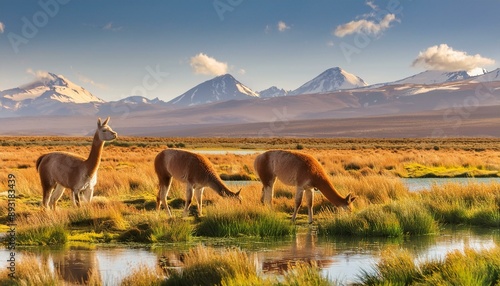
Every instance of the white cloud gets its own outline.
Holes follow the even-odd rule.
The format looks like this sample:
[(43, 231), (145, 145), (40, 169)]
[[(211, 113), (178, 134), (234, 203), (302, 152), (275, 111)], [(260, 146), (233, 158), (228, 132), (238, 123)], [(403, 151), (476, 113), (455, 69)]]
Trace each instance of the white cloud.
[(84, 75), (78, 72), (76, 72), (77, 76), (78, 76), (78, 80), (86, 84), (90, 84), (90, 85), (103, 89), (107, 89), (107, 86), (103, 84), (95, 82), (95, 81)]
[(43, 82), (53, 80), (54, 78), (49, 72), (41, 70), (34, 71), (32, 68), (29, 68), (25, 71), (29, 74), (33, 75), (38, 81), (42, 81)]
[(374, 3), (372, 2), (374, 1), (367, 1), (366, 4), (367, 5), (374, 10), (378, 10), (378, 6)]
[(495, 60), (483, 57), (479, 54), (473, 55), (469, 55), (465, 52), (461, 51), (457, 51), (445, 44), (428, 47), (425, 51), (419, 53), (418, 57), (413, 61), (412, 66), (416, 67), (417, 66), (423, 67), (427, 69), (449, 71), (455, 71), (462, 70), (469, 71), (481, 67), (492, 65), (495, 63)]
[(277, 25), (279, 31), (282, 32), (286, 31), (287, 30), (291, 28), (284, 22), (282, 21), (279, 21)]
[(216, 76), (226, 74), (228, 71), (228, 67), (227, 63), (217, 61), (215, 58), (210, 57), (203, 53), (199, 53), (199, 54), (195, 56), (190, 59), (190, 64), (196, 74), (214, 75)]
[(339, 26), (335, 29), (334, 34), (339, 37), (344, 37), (344, 36), (356, 33), (362, 33), (376, 36), (378, 35), (390, 27), (390, 25), (393, 21), (397, 21), (395, 14), (388, 14), (377, 23), (374, 21), (363, 19), (355, 21), (350, 22)]
[(112, 22), (110, 22), (106, 24), (102, 27), (103, 30), (114, 31), (118, 31), (122, 30), (123, 27), (119, 26), (120, 27), (115, 26)]
[(331, 40), (326, 43), (327, 47), (334, 47), (335, 45), (333, 41)]
[(4, 33), (5, 29), (5, 24), (1, 22), (0, 23), (0, 34), (3, 33)]
[(239, 69), (238, 72), (238, 74), (243, 75), (245, 75), (246, 74), (246, 70), (244, 69)]

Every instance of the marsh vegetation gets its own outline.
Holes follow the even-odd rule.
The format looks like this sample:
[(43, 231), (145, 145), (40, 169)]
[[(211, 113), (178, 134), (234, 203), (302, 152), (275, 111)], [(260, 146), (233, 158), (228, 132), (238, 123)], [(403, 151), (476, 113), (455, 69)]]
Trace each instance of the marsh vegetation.
[[(107, 145), (103, 154), (93, 202), (78, 208), (73, 208), (67, 190), (55, 211), (44, 211), (41, 206), (41, 189), (34, 162), (41, 154), (58, 150), (87, 155), (90, 148), (89, 138), (57, 137), (0, 137), (0, 187), (6, 190), (7, 174), (16, 174), (16, 203), (17, 247), (30, 246), (64, 245), (87, 242), (109, 245), (159, 245), (167, 243), (196, 243), (210, 237), (234, 238), (253, 237), (260, 239), (291, 237), (314, 228), (320, 236), (334, 237), (345, 236), (360, 239), (368, 237), (387, 237), (430, 236), (439, 234), (443, 225), (465, 225), (493, 228), (500, 227), (500, 183), (480, 183), (434, 185), (422, 192), (410, 192), (399, 178), (438, 177), (498, 177), (500, 168), (500, 141), (493, 139), (388, 140), (374, 139), (291, 139), (135, 138), (122, 138)], [(314, 203), (315, 222), (309, 226), (305, 207), (300, 211), (295, 224), (290, 221), (294, 206), (294, 189), (276, 182), (273, 209), (260, 205), (261, 186), (253, 169), (253, 161), (257, 153), (269, 149), (297, 149), (299, 145), (302, 152), (313, 155), (324, 167), (337, 190), (344, 195), (351, 192), (357, 196), (352, 213), (336, 209), (321, 195), (316, 195)], [(191, 206), (191, 216), (182, 219), (184, 200), (184, 185), (174, 180), (168, 199), (174, 218), (169, 218), (164, 210), (154, 211), (158, 184), (152, 163), (156, 154), (165, 148), (177, 146), (196, 151), (223, 150), (228, 152), (206, 155), (223, 178), (234, 180), (242, 177), (247, 182), (230, 186), (236, 190), (241, 188), (242, 203), (222, 198), (207, 188), (205, 192), (203, 213), (199, 214), (195, 205)], [(151, 285), (192, 285), (191, 272), (215, 273), (215, 277), (205, 277), (226, 285), (243, 285), (241, 281), (248, 281), (256, 285), (299, 285), (299, 279), (309, 279), (318, 285), (331, 285), (332, 281), (318, 275), (318, 267), (310, 264), (299, 264), (281, 281), (266, 280), (256, 275), (244, 251), (228, 249), (225, 258), (237, 260), (242, 263), (202, 260), (212, 249), (195, 248), (186, 253), (187, 257), (182, 274), (158, 269), (139, 270), (144, 275), (168, 278), (155, 280), (134, 275), (123, 285), (136, 285), (133, 279), (153, 281)], [(444, 261), (432, 261), (422, 265), (412, 264), (413, 258), (407, 253), (396, 252), (376, 265), (376, 275), (365, 272), (360, 282), (369, 286), (406, 281), (410, 284), (425, 281), (479, 281), (477, 277), (451, 277), (449, 273), (461, 267), (470, 267), (459, 261), (473, 258), (481, 262), (481, 269), (493, 269), (493, 274), (480, 281), (498, 281), (499, 258), (497, 245), (493, 250), (450, 254)], [(43, 270), (43, 265), (31, 262), (32, 267), (19, 268), (19, 284), (30, 283), (26, 275)], [(0, 200), (0, 232), (7, 230), (7, 200)], [(222, 273), (210, 271), (211, 266), (224, 264)], [(229, 151), (243, 149), (257, 152), (234, 154)], [(57, 285), (47, 273), (45, 285)]]

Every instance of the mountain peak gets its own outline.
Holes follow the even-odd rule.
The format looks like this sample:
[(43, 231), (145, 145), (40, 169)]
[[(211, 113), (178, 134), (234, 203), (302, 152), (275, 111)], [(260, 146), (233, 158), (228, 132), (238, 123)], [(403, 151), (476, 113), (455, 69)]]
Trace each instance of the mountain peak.
[(486, 74), (488, 72), (484, 69), (480, 68), (478, 69), (474, 69), (470, 71), (461, 70), (457, 71), (428, 70), (406, 78), (388, 84), (422, 84), (426, 85), (433, 84), (437, 84), (462, 80), (471, 78), (477, 76)]
[(273, 86), (269, 88), (261, 91), (259, 92), (259, 96), (262, 98), (276, 97), (285, 96), (288, 94), (288, 91), (281, 89), (277, 88), (279, 87)]
[(337, 90), (350, 89), (367, 86), (366, 82), (359, 77), (346, 71), (339, 67), (334, 67), (326, 70), (316, 77), (310, 81), (301, 86), (297, 89), (289, 93), (291, 95), (319, 93), (330, 92)]
[(224, 74), (202, 83), (189, 90), (183, 94), (169, 101), (169, 103), (180, 106), (191, 106), (216, 102), (237, 99), (246, 99), (260, 96), (255, 92), (235, 79), (231, 74)]
[(0, 97), (14, 102), (27, 103), (26, 100), (34, 100), (38, 101), (45, 100), (51, 100), (60, 102), (75, 103), (93, 103), (104, 102), (104, 101), (96, 97), (82, 87), (72, 82), (61, 75), (57, 75), (50, 72), (37, 72), (35, 80), (25, 85), (21, 85), (20, 87), (8, 90), (5, 90), (0, 93)]

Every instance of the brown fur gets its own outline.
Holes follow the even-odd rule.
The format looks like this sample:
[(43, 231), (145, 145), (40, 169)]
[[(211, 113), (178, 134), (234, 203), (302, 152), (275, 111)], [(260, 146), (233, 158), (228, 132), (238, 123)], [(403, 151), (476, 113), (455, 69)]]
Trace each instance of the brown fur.
[(39, 172), (43, 193), (42, 205), (47, 208), (55, 209), (56, 204), (62, 195), (65, 189), (68, 188), (72, 190), (72, 200), (74, 205), (80, 206), (80, 196), (83, 192), (83, 197), (88, 203), (92, 199), (94, 187), (97, 181), (97, 172), (100, 162), (103, 147), (105, 141), (113, 140), (118, 136), (107, 124), (109, 120), (109, 116), (102, 124), (100, 119), (98, 119), (98, 127), (94, 136), (90, 153), (87, 159), (75, 154), (63, 152), (54, 152), (42, 155), (37, 159), (36, 164), (37, 171)]
[(193, 191), (198, 203), (199, 212), (201, 215), (202, 209), (202, 199), (204, 187), (210, 187), (221, 196), (226, 197), (234, 197), (240, 200), (239, 191), (233, 194), (219, 177), (210, 161), (205, 156), (187, 151), (176, 149), (166, 149), (157, 155), (154, 162), (155, 171), (159, 180), (159, 191), (157, 197), (157, 203), (156, 207), (158, 211), (163, 203), (170, 216), (172, 216), (166, 200), (173, 177), (178, 180), (187, 184), (186, 189), (186, 199), (184, 211), (184, 216), (188, 215), (188, 209), (191, 203), (193, 195)]
[(306, 196), (306, 205), (308, 209), (309, 223), (313, 222), (313, 217), (312, 206), (314, 194), (314, 190), (317, 189), (335, 206), (340, 207), (349, 207), (355, 198), (349, 193), (345, 198), (339, 194), (328, 179), (328, 176), (319, 162), (310, 155), (293, 151), (271, 150), (257, 156), (254, 162), (254, 167), (263, 184), (261, 201), (265, 204), (271, 205), (274, 192), (274, 184), (277, 178), (287, 185), (296, 186), (295, 205), (294, 212), (291, 220), (295, 220), (299, 208), (302, 202), (303, 193), (305, 192)]

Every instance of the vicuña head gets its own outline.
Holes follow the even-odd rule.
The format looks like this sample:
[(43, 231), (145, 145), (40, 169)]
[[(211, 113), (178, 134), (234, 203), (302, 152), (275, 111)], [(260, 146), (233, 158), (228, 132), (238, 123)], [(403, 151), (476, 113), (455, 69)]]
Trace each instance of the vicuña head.
[(335, 206), (350, 209), (353, 201), (357, 198), (350, 194), (343, 198), (335, 189), (329, 180), (327, 175), (319, 162), (311, 156), (300, 152), (279, 150), (272, 150), (263, 153), (257, 156), (254, 163), (254, 167), (263, 185), (261, 201), (265, 204), (271, 205), (274, 192), (274, 184), (277, 178), (285, 184), (293, 186), (296, 186), (295, 205), (294, 212), (291, 219), (294, 221), (302, 202), (304, 192), (306, 197), (306, 205), (308, 209), (309, 223), (313, 222), (313, 212), (312, 207), (314, 195), (314, 190), (317, 189)]
[(112, 130), (108, 123), (110, 118), (108, 117), (103, 123), (99, 117), (97, 124), (97, 129), (94, 136), (89, 156), (85, 158), (78, 155), (65, 152), (54, 152), (43, 155), (38, 158), (36, 162), (36, 167), (39, 174), (43, 191), (43, 196), (42, 205), (46, 208), (55, 209), (57, 203), (66, 188), (71, 189), (72, 192), (71, 197), (74, 205), (79, 206), (81, 194), (84, 201), (90, 202), (93, 196), (94, 187), (97, 181), (97, 173), (99, 166), (104, 142), (113, 140), (117, 138), (117, 133)]
[(157, 155), (154, 162), (155, 171), (159, 180), (159, 188), (156, 207), (158, 211), (163, 203), (170, 217), (172, 216), (166, 200), (173, 178), (186, 183), (186, 198), (183, 216), (188, 216), (189, 207), (192, 201), (193, 194), (198, 202), (198, 213), (202, 214), (202, 200), (204, 188), (209, 187), (218, 193), (221, 197), (237, 198), (241, 202), (240, 191), (233, 193), (223, 182), (217, 174), (212, 164), (205, 156), (187, 151), (178, 149), (166, 149)]

